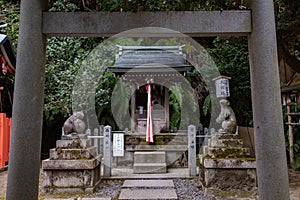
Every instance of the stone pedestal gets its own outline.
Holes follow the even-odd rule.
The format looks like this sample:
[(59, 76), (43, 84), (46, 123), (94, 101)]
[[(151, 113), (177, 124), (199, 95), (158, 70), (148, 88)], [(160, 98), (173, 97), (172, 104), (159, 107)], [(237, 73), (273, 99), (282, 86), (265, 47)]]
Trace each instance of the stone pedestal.
[(235, 135), (223, 134), (215, 134), (208, 142), (208, 146), (203, 147), (203, 154), (199, 156), (201, 174), (200, 175), (201, 180), (202, 184), (205, 188), (214, 188), (224, 190), (236, 189), (249, 190), (253, 189), (257, 185), (256, 176), (256, 167), (255, 158), (250, 157), (250, 148), (243, 148), (243, 141), (239, 139)]
[(42, 192), (47, 193), (93, 193), (96, 186), (99, 184), (100, 180), (101, 155), (96, 155), (96, 147), (91, 146), (91, 139), (74, 139), (72, 140), (58, 140), (56, 143), (56, 148), (50, 150), (50, 158), (42, 161), (42, 166), (44, 174), (44, 180), (43, 185)]

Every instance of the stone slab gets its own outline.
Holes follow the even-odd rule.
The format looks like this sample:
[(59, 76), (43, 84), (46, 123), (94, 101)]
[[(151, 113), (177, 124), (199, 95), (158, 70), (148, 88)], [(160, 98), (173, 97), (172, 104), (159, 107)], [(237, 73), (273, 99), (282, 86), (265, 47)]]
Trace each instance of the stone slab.
[(206, 168), (236, 168), (255, 169), (256, 167), (256, 163), (255, 159), (250, 160), (244, 159), (209, 159), (205, 158), (202, 162), (203, 162), (203, 166)]
[(133, 199), (145, 200), (148, 199), (154, 199), (159, 200), (166, 199), (170, 200), (171, 199), (178, 199), (175, 189), (140, 189), (136, 190), (130, 189), (122, 189), (119, 198), (120, 200)]
[(91, 159), (95, 157), (96, 155), (96, 147), (94, 146), (83, 149), (66, 149), (58, 148), (50, 149), (50, 159), (55, 160), (69, 160), (86, 159)]
[(250, 149), (248, 148), (228, 148), (212, 147), (208, 147), (208, 150), (207, 155), (211, 157), (212, 158), (238, 158), (249, 157), (250, 155)]
[(175, 145), (169, 144), (171, 145), (136, 145), (135, 148), (129, 149), (125, 149), (129, 151), (131, 150), (134, 151), (170, 151), (185, 152), (187, 149), (188, 148), (187, 145)]
[(53, 160), (47, 159), (42, 161), (42, 169), (45, 170), (62, 170), (60, 169), (68, 170), (72, 169), (72, 170), (76, 169), (80, 170), (85, 169), (93, 169), (101, 163), (101, 160), (102, 156), (100, 155), (96, 156), (98, 157), (88, 160)]
[(211, 135), (213, 136), (210, 138), (215, 139), (240, 139), (238, 135), (237, 134), (233, 134), (223, 133), (217, 132)]
[(139, 163), (166, 163), (166, 154), (165, 152), (161, 152), (155, 151), (153, 152), (135, 152), (134, 155), (134, 164)]
[(213, 147), (237, 147), (242, 148), (243, 146), (243, 141), (240, 139), (222, 139), (210, 138), (212, 139), (208, 139), (208, 146)]
[(145, 180), (154, 179), (161, 179), (166, 180), (166, 179), (185, 178), (191, 178), (189, 175), (189, 169), (187, 168), (168, 168), (167, 173), (153, 174), (134, 174), (133, 172), (133, 168), (127, 168), (121, 167), (123, 168), (112, 168), (112, 176), (108, 178), (110, 179), (114, 179), (131, 180), (141, 179)]
[(135, 188), (133, 187), (146, 188), (151, 187), (153, 188), (158, 187), (160, 188), (165, 187), (169, 187), (173, 188), (175, 187), (173, 181), (171, 180), (125, 180), (122, 187), (125, 188)]
[(139, 164), (134, 164), (133, 169), (133, 173), (138, 174), (145, 174), (166, 173), (167, 171), (167, 165), (162, 163), (137, 163)]
[(71, 149), (78, 148), (87, 148), (91, 146), (92, 144), (91, 140), (89, 139), (75, 139), (73, 140), (57, 140), (56, 143), (56, 147), (59, 148), (67, 148)]

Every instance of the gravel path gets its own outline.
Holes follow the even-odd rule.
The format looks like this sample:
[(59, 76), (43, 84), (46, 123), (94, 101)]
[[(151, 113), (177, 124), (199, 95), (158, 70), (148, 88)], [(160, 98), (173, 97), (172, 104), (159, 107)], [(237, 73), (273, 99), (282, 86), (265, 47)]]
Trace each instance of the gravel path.
[(179, 200), (216, 200), (216, 198), (212, 196), (205, 196), (204, 192), (199, 184), (199, 180), (195, 179), (175, 179), (173, 181), (176, 188), (176, 192)]
[(123, 182), (125, 181), (121, 180), (102, 180), (99, 187), (97, 189), (93, 195), (94, 196), (107, 197), (111, 197), (112, 199), (117, 200), (122, 188)]

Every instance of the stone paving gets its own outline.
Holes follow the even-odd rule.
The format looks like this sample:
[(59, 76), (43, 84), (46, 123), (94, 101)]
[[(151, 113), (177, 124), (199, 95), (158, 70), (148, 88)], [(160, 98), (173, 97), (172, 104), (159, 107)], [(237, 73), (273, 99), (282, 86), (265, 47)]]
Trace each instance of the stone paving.
[(174, 184), (172, 180), (126, 180), (123, 185), (122, 188), (121, 193), (119, 197), (120, 200), (135, 199), (143, 200), (150, 199), (155, 199), (159, 200), (166, 199), (178, 199), (177, 196)]

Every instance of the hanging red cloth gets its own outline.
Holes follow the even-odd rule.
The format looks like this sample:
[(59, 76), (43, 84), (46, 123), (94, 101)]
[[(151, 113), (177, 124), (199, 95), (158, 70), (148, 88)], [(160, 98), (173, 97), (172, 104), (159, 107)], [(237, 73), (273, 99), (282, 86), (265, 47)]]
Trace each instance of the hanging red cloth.
[(154, 142), (153, 137), (153, 129), (152, 112), (152, 105), (151, 88), (151, 84), (149, 84), (146, 86), (146, 90), (148, 94), (147, 107), (147, 119), (146, 136), (146, 140), (149, 144)]

